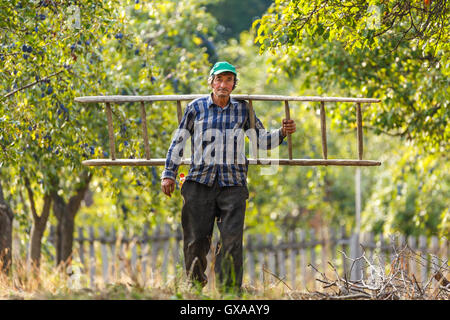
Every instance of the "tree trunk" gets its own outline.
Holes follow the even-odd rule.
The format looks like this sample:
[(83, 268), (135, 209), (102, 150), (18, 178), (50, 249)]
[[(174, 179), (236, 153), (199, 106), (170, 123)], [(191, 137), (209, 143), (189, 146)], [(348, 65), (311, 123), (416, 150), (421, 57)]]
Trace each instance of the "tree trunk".
[(5, 272), (3, 273), (8, 274), (10, 270), (12, 262), (12, 234), (13, 216), (13, 212), (7, 204), (4, 198), (2, 186), (0, 181), (0, 272)]
[(51, 197), (48, 195), (44, 195), (44, 204), (42, 212), (40, 216), (37, 215), (35, 211), (33, 211), (33, 223), (31, 231), (30, 242), (30, 253), (29, 260), (34, 267), (39, 268), (40, 266), (41, 249), (42, 243), (42, 238), (45, 230), (49, 215), (51, 203)]
[(13, 214), (11, 210), (4, 199), (2, 187), (0, 182), (0, 272), (5, 272), (3, 273), (8, 274), (10, 270), (12, 261), (12, 232), (13, 218)]
[(62, 197), (54, 193), (53, 198), (53, 211), (57, 219), (57, 224), (55, 241), (56, 245), (56, 264), (58, 265), (62, 263), (70, 263), (71, 259), (72, 250), (73, 242), (74, 222), (75, 214), (69, 211), (67, 205)]
[(74, 226), (75, 216), (79, 209), (85, 194), (88, 189), (90, 181), (93, 176), (86, 172), (85, 171), (82, 176), (81, 182), (76, 189), (76, 193), (71, 197), (67, 203), (66, 203), (64, 199), (55, 192), (52, 194), (53, 200), (53, 210), (58, 222), (56, 233), (56, 261), (57, 265), (63, 264), (70, 264), (72, 255)]
[(74, 223), (75, 216), (76, 212), (70, 212), (63, 221), (61, 231), (62, 229), (61, 236), (61, 246), (60, 244), (61, 250), (61, 262), (71, 263), (73, 245)]
[(39, 223), (39, 222), (34, 221), (31, 229), (30, 240), (30, 250), (29, 254), (28, 261), (31, 262), (31, 265), (37, 268), (41, 267), (40, 266), (41, 247), (43, 234), (45, 230), (45, 223), (43, 228)]
[(36, 210), (33, 190), (31, 189), (29, 179), (25, 177), (25, 186), (27, 190), (29, 198), (33, 219), (33, 223), (31, 231), (30, 242), (30, 251), (28, 259), (32, 267), (39, 269), (40, 265), (41, 249), (42, 239), (46, 226), (49, 215), (51, 204), (52, 197), (48, 194), (44, 195), (44, 202), (43, 209), (40, 215), (38, 215)]
[(4, 273), (8, 274), (11, 266), (12, 260), (12, 224), (13, 220), (12, 215), (9, 214), (10, 210), (6, 205), (0, 203), (0, 271), (4, 272)]

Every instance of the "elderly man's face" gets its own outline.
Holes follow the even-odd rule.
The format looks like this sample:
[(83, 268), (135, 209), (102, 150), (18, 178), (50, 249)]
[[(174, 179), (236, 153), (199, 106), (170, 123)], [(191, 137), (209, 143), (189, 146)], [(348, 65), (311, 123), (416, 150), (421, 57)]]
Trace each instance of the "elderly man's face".
[(218, 97), (225, 98), (229, 96), (233, 90), (234, 82), (235, 75), (233, 73), (229, 72), (225, 72), (219, 74), (215, 76), (213, 81), (211, 85), (214, 94)]

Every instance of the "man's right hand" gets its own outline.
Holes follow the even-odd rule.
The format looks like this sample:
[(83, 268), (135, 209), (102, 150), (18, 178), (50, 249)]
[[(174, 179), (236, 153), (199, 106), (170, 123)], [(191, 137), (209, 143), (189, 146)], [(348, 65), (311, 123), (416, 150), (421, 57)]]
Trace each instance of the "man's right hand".
[(168, 196), (171, 197), (171, 193), (173, 193), (175, 188), (175, 180), (174, 180), (170, 178), (164, 178), (161, 183), (161, 187), (163, 192)]

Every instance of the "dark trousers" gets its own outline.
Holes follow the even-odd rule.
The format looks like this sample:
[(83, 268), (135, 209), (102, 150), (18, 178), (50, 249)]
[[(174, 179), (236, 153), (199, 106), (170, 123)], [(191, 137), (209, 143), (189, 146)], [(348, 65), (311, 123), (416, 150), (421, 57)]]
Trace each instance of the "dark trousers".
[(206, 257), (210, 249), (215, 219), (220, 232), (220, 241), (215, 253), (216, 257), (215, 266), (216, 278), (219, 282), (219, 287), (234, 288), (241, 288), (243, 272), (243, 231), (246, 203), (249, 196), (247, 186), (240, 186), (220, 187), (216, 179), (212, 187), (189, 180), (183, 184), (181, 192), (183, 197), (182, 220), (185, 262), (186, 272), (191, 280), (195, 280), (203, 286), (208, 282), (205, 272), (208, 263)]

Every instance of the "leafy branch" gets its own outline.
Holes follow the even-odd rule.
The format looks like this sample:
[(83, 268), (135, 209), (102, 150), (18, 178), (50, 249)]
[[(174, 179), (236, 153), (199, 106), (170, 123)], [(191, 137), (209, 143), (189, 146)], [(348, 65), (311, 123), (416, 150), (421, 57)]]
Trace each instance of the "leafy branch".
[(41, 82), (45, 82), (49, 80), (49, 79), (58, 75), (64, 71), (66, 69), (62, 69), (59, 71), (54, 73), (49, 75), (49, 76), (42, 78), (39, 79), (33, 82), (21, 87), (14, 90), (3, 96), (3, 99), (7, 98), (21, 91), (34, 86), (35, 85)]

